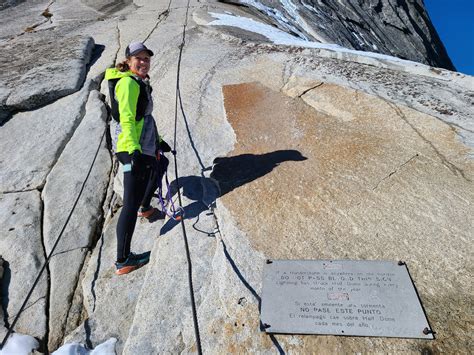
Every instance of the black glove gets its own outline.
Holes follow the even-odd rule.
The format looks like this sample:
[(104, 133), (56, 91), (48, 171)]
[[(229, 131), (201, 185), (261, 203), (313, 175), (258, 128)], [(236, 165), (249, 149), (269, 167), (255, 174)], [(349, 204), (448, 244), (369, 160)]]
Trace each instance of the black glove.
[(131, 172), (132, 174), (136, 174), (140, 171), (142, 164), (141, 165), (142, 155), (139, 150), (135, 150), (131, 155)]
[(168, 143), (163, 140), (161, 140), (159, 144), (159, 149), (163, 152), (170, 152), (171, 150), (171, 148)]

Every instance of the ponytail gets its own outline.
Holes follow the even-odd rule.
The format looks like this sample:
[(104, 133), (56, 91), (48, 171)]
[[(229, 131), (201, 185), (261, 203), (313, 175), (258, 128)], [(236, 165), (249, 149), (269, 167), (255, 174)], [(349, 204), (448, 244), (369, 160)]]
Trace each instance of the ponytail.
[(121, 62), (116, 65), (116, 69), (117, 69), (121, 72), (125, 72), (129, 70), (130, 70), (130, 68), (127, 62), (127, 60), (125, 60)]

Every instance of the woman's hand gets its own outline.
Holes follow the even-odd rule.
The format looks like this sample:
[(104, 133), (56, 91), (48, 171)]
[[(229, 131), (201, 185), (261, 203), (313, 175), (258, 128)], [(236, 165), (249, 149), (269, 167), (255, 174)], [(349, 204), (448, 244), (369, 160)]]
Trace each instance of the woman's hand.
[(139, 150), (135, 150), (131, 155), (131, 172), (132, 174), (136, 174), (140, 172), (141, 166), (142, 155)]
[(168, 143), (166, 141), (162, 140), (159, 143), (159, 150), (163, 152), (170, 152), (172, 150)]

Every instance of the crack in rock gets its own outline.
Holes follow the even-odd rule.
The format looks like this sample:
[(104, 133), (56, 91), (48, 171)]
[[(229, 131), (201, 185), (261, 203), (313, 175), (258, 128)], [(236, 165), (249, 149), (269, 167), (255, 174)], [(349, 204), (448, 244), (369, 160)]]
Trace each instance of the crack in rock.
[(405, 123), (409, 125), (418, 136), (433, 149), (435, 153), (441, 161), (443, 165), (447, 167), (455, 176), (461, 176), (465, 181), (471, 182), (471, 180), (465, 175), (464, 171), (451, 162), (436, 148), (434, 144), (423, 135), (408, 119), (401, 109), (394, 104), (386, 100), (385, 100), (388, 104)]
[(171, 0), (170, 0), (168, 5), (167, 9), (161, 12), (158, 16), (158, 20), (154, 27), (153, 28), (145, 38), (143, 41), (144, 44), (149, 38), (150, 38), (154, 31), (158, 28), (159, 24), (165, 20), (169, 15), (170, 14), (170, 10)]
[(297, 96), (300, 98), (310, 91), (311, 91), (317, 88), (322, 86), (323, 84), (324, 86), (324, 82), (322, 82), (318, 84), (313, 87), (310, 88), (304, 91), (299, 95)]
[(391, 177), (395, 174), (402, 168), (413, 160), (419, 156), (418, 152), (417, 154), (416, 154), (408, 160), (402, 164), (396, 169), (380, 180), (372, 190), (376, 190), (382, 182)]
[(50, 310), (51, 290), (51, 274), (50, 269), (48, 263), (48, 255), (46, 249), (46, 245), (44, 227), (44, 215), (45, 211), (44, 200), (40, 192), (40, 205), (41, 211), (40, 222), (41, 244), (43, 249), (45, 264), (46, 262), (46, 269), (45, 267), (47, 278), (47, 287), (45, 299), (46, 303), (45, 307), (46, 327), (45, 336), (41, 343), (41, 347), (44, 348), (45, 352), (48, 353), (49, 329)]

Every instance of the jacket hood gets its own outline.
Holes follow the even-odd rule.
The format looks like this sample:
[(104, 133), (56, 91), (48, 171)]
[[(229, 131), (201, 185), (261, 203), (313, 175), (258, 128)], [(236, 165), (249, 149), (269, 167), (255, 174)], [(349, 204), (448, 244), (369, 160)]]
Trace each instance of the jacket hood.
[(105, 74), (105, 78), (106, 80), (119, 79), (126, 77), (130, 77), (134, 75), (133, 74), (130, 70), (125, 72), (122, 72), (115, 68), (107, 68)]

